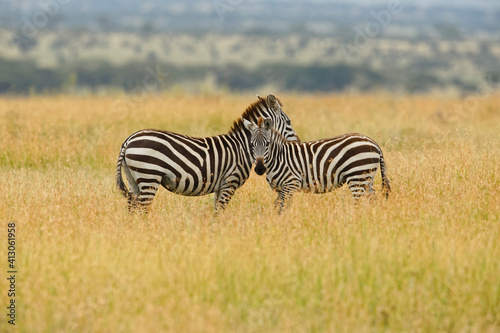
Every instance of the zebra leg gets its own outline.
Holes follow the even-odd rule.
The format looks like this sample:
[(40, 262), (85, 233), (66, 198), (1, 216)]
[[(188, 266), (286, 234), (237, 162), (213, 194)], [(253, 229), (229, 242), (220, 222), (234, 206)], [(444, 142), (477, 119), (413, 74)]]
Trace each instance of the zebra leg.
[(370, 200), (376, 200), (376, 194), (375, 196), (376, 191), (373, 188), (373, 184), (374, 180), (372, 177), (367, 186), (367, 195)]
[(352, 182), (348, 182), (348, 186), (353, 196), (355, 205), (358, 205), (359, 203), (360, 198), (364, 195), (365, 191), (365, 187), (363, 186), (361, 186), (356, 182), (350, 181)]
[(214, 215), (217, 215), (218, 203), (220, 192), (221, 191), (215, 191), (214, 194), (215, 194), (214, 199)]
[(279, 190), (278, 195), (274, 202), (274, 206), (275, 210), (278, 210), (278, 207), (280, 207), (284, 205), (284, 198), (282, 196), (282, 192), (280, 191)]
[(220, 212), (224, 210), (234, 194), (236, 190), (236, 187), (232, 186), (228, 186), (228, 187), (223, 188), (218, 191), (215, 192), (215, 203), (214, 207), (215, 211), (214, 212), (214, 216), (217, 216)]
[(284, 209), (285, 205), (285, 194), (283, 191), (279, 191), (278, 194), (278, 196), (274, 203), (275, 209), (279, 210), (278, 211), (278, 214), (281, 215)]
[(141, 212), (146, 213), (148, 212), (148, 209), (152, 202), (158, 190), (160, 183), (160, 181), (156, 179), (150, 179), (150, 180), (139, 183), (138, 187), (140, 188), (140, 192), (137, 197), (138, 207)]
[(122, 169), (126, 177), (129, 187), (131, 191), (129, 194), (127, 201), (128, 205), (128, 209), (129, 213), (133, 213), (139, 205), (139, 203), (137, 200), (138, 196), (140, 192), (139, 187), (137, 183), (130, 170), (124, 161), (122, 165)]
[(291, 200), (294, 193), (300, 188), (300, 184), (295, 182), (289, 184), (287, 184), (282, 187), (281, 191), (278, 192), (278, 196), (276, 200), (275, 201), (275, 210), (277, 207), (278, 211), (279, 216), (283, 213), (284, 209), (289, 207), (291, 204)]
[(348, 186), (355, 200), (355, 204), (359, 203), (360, 198), (367, 194), (368, 198), (371, 200), (375, 198), (375, 191), (373, 188), (374, 176), (374, 172), (369, 174), (365, 174), (359, 177), (353, 177), (347, 180)]

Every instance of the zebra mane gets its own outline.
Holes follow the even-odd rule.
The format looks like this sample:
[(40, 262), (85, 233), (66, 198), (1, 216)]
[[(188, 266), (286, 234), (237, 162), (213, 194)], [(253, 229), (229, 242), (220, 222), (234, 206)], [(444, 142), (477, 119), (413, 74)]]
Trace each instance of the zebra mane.
[[(243, 113), (238, 119), (234, 121), (232, 126), (228, 133), (229, 134), (234, 134), (243, 130), (244, 130), (244, 125), (242, 119), (246, 119), (256, 124), (259, 118), (259, 117), (263, 117), (268, 116), (272, 113), (271, 107), (267, 105), (266, 99), (262, 98), (263, 97), (258, 96), (258, 100), (254, 102), (249, 106), (247, 108)], [(283, 106), (282, 102), (276, 97), (276, 99), (281, 106)]]

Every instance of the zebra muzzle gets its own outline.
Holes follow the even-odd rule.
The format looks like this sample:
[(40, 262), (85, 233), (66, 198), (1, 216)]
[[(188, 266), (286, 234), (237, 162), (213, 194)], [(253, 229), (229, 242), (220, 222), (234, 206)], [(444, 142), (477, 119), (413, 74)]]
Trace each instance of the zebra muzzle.
[(262, 158), (257, 158), (256, 161), (255, 171), (258, 175), (262, 175), (266, 172), (266, 168), (264, 164), (264, 159)]

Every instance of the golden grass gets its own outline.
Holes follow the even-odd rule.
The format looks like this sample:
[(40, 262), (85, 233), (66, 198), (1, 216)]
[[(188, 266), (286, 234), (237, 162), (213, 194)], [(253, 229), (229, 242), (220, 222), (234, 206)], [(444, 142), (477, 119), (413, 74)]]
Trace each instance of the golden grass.
[[(2, 219), (2, 276), (6, 275), (6, 223), (15, 220), (18, 230), (17, 331), (22, 332), (239, 332), (334, 331), (357, 332), (390, 331), (421, 332), (498, 332), (500, 328), (500, 132), (500, 99), (497, 95), (480, 101), (476, 109), (453, 112), (460, 100), (423, 96), (358, 95), (280, 96), (300, 138), (310, 140), (358, 131), (378, 140), (384, 151), (393, 190), (389, 200), (382, 199), (353, 208), (347, 188), (325, 195), (295, 194), (292, 207), (280, 218), (273, 210), (274, 195), (263, 178), (254, 173), (246, 185), (239, 189), (225, 212), (213, 219), (213, 195), (194, 198), (174, 195), (161, 188), (148, 217), (127, 215), (125, 199), (114, 189), (114, 169), (119, 148), (124, 139), (135, 130), (151, 127), (202, 136), (223, 133), (255, 98), (235, 95), (199, 96), (165, 94), (146, 98), (129, 111), (112, 109), (114, 97), (62, 97), (0, 98), (0, 215)], [(0, 279), (2, 309), (7, 305), (6, 278)], [(5, 314), (1, 316), (0, 331), (10, 331)], [(375, 184), (380, 189), (380, 175)]]

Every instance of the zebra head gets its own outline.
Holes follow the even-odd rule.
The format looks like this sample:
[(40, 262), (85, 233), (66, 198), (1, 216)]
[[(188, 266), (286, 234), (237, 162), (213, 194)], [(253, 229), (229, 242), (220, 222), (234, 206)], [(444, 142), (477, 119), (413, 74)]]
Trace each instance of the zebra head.
[(260, 117), (257, 125), (256, 125), (245, 119), (243, 119), (244, 124), (247, 129), (251, 132), (251, 140), (252, 152), (253, 156), (256, 161), (255, 172), (259, 175), (263, 175), (266, 171), (265, 160), (267, 160), (269, 151), (269, 145), (271, 137), (271, 131), (273, 127), (273, 120), (270, 118), (265, 118)]
[[(271, 112), (266, 112), (265, 114), (261, 114), (261, 117), (268, 118), (268, 116), (271, 120), (275, 129), (282, 134), (286, 141), (300, 141), (298, 136), (292, 127), (290, 118), (288, 116), (282, 109), (279, 101), (272, 93), (267, 95), (266, 103)], [(260, 100), (264, 103), (264, 99), (258, 96), (259, 100)]]

